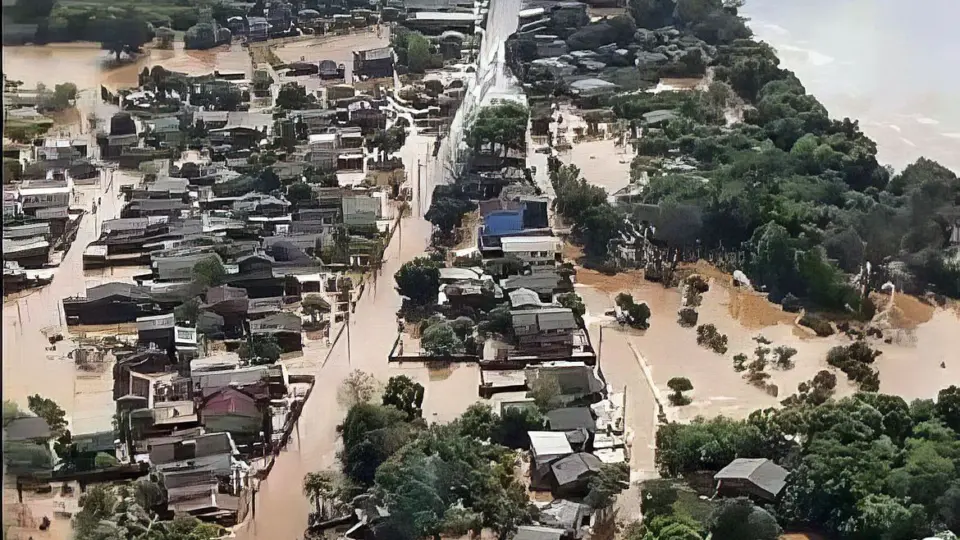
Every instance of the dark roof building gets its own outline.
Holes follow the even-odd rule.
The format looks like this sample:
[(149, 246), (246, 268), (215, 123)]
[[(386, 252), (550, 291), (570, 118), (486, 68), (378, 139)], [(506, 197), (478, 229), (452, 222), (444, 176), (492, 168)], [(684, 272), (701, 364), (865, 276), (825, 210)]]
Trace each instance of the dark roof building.
[(596, 421), (589, 407), (569, 407), (565, 408), (553, 409), (546, 414), (547, 428), (551, 431), (571, 431), (580, 429), (584, 429), (591, 433), (596, 432)]
[(591, 478), (599, 473), (602, 463), (599, 458), (590, 453), (580, 452), (559, 459), (551, 464), (551, 470), (553, 477), (553, 491), (555, 495), (566, 496), (584, 496), (588, 489), (588, 483)]
[(774, 501), (779, 495), (785, 486), (789, 471), (767, 459), (758, 459), (738, 458), (715, 474), (714, 478), (717, 483), (717, 491), (723, 495), (740, 496), (744, 495), (764, 501)]

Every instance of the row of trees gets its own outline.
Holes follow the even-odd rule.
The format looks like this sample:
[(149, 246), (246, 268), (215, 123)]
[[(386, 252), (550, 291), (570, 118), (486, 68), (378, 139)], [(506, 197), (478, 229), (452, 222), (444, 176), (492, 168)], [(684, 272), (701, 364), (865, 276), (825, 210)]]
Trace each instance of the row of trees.
[[(803, 384), (804, 399), (789, 399), (785, 408), (757, 411), (741, 422), (720, 417), (711, 420), (699, 419), (688, 425), (667, 424), (657, 434), (657, 464), (663, 477), (672, 477), (699, 470), (717, 471), (736, 457), (769, 458), (791, 470), (783, 496), (771, 510), (783, 525), (813, 527), (843, 538), (907, 540), (924, 537), (945, 530), (960, 532), (960, 387), (952, 386), (940, 391), (937, 400), (916, 400), (909, 404), (897, 396), (863, 393), (842, 400), (810, 399), (810, 385)], [(815, 387), (830, 387), (830, 381), (813, 382)]]

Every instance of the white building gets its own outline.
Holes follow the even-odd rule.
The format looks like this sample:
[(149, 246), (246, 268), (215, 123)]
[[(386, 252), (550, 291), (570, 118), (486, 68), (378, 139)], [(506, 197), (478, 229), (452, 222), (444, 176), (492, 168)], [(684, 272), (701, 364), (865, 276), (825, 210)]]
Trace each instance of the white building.
[(559, 238), (551, 236), (513, 236), (500, 238), (502, 249), (505, 256), (512, 255), (533, 266), (555, 265), (561, 254), (562, 244)]

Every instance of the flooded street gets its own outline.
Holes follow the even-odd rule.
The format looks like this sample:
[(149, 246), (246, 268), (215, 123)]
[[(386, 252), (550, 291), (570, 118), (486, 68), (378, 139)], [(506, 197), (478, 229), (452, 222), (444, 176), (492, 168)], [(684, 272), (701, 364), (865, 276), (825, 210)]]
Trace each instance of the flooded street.
[[(318, 384), (304, 408), (299, 427), (287, 448), (280, 453), (269, 476), (260, 484), (256, 505), (256, 517), (237, 527), (237, 537), (245, 539), (300, 538), (306, 528), (310, 505), (300, 492), (305, 473), (337, 468), (336, 455), (339, 444), (336, 428), (346, 412), (337, 402), (336, 395), (340, 382), (356, 369), (371, 373), (384, 384), (393, 375), (404, 374), (423, 384), (426, 389), (423, 406), (425, 419), (429, 422), (447, 422), (457, 417), (468, 406), (478, 400), (479, 370), (476, 365), (455, 365), (443, 370), (431, 370), (421, 364), (387, 364), (387, 358), (396, 337), (396, 312), (402, 303), (394, 287), (393, 276), (402, 263), (422, 254), (427, 246), (432, 226), (421, 217), (413, 215), (403, 220), (402, 233), (395, 233), (385, 253), (385, 261), (376, 286), (369, 282), (350, 322), (349, 334), (346, 330), (321, 360), (316, 373)], [(424, 207), (429, 206), (429, 193), (442, 174), (442, 168), (437, 161), (427, 157), (433, 138), (411, 135), (400, 154), (408, 171), (415, 170), (418, 157), (427, 165)]]

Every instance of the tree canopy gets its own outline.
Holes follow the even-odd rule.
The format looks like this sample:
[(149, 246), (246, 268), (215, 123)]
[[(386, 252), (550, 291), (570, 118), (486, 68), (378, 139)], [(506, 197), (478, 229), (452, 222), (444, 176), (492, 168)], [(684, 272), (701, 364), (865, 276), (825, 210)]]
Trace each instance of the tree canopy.
[[(737, 457), (767, 458), (783, 464), (790, 470), (786, 486), (774, 509), (781, 526), (811, 526), (839, 536), (856, 539), (917, 539), (944, 530), (958, 530), (957, 505), (960, 500), (960, 438), (948, 423), (958, 389), (954, 386), (941, 391), (938, 401), (920, 400), (908, 404), (900, 397), (863, 392), (837, 401), (787, 400), (785, 408), (756, 411), (743, 422), (724, 418), (698, 419), (687, 425), (668, 423), (657, 433), (657, 463), (663, 476), (677, 476), (687, 472), (719, 470)], [(755, 513), (749, 502), (727, 502), (710, 527), (715, 538), (778, 538), (777, 520)]]
[(416, 305), (426, 305), (435, 301), (439, 292), (440, 278), (439, 265), (428, 257), (418, 257), (413, 260), (403, 264), (394, 277), (400, 294), (407, 297)]

